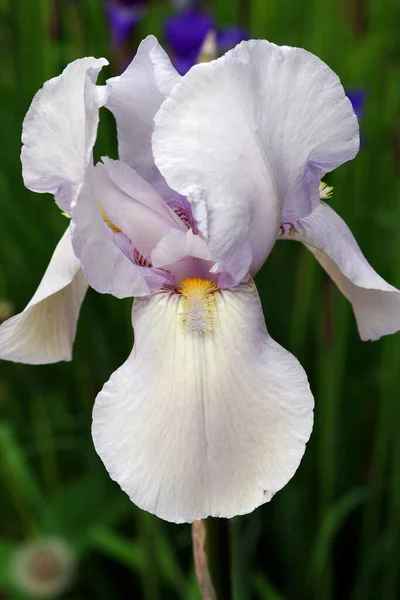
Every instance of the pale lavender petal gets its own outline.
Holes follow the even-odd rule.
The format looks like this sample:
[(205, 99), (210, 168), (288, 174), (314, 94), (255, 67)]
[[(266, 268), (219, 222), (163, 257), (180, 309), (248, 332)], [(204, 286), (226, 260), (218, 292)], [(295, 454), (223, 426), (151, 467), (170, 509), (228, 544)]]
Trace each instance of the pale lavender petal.
[(179, 285), (183, 279), (197, 277), (211, 279), (210, 270), (213, 265), (211, 260), (211, 256), (206, 243), (199, 235), (195, 235), (191, 229), (184, 232), (176, 229), (171, 229), (159, 242), (152, 252), (151, 257), (151, 261), (154, 267), (164, 268), (173, 274), (175, 279), (175, 285)]
[[(73, 212), (74, 227), (73, 232), (73, 245), (75, 253), (82, 263), (82, 268), (91, 286), (101, 293), (109, 293), (119, 298), (138, 296), (145, 296), (171, 282), (171, 275), (135, 264), (135, 256), (126, 256), (126, 247), (121, 250), (121, 240), (115, 241), (115, 232), (103, 219), (99, 203), (103, 200), (116, 195), (116, 187), (103, 167), (93, 167), (88, 170), (84, 186), (79, 196)], [(119, 195), (124, 194), (119, 189)]]
[(149, 184), (127, 165), (119, 161), (103, 158), (104, 163), (96, 166), (96, 176), (101, 182), (97, 200), (103, 207), (111, 222), (124, 232), (130, 239), (137, 250), (147, 259), (150, 255), (152, 250), (164, 235), (172, 228), (186, 231), (187, 227), (174, 211), (166, 204)]
[(313, 399), (305, 373), (296, 358), (272, 340), (267, 331), (257, 290), (252, 282), (230, 291), (224, 290), (215, 294), (215, 324), (211, 331), (202, 332), (186, 329), (179, 323), (183, 299), (181, 294), (162, 292), (135, 302), (132, 315), (136, 343), (129, 358), (113, 375), (96, 399), (92, 430), (95, 447), (111, 476), (138, 506), (166, 520), (181, 523), (213, 516), (228, 518), (249, 512), (266, 502), (292, 478), (300, 463), (313, 424)]
[(154, 163), (151, 145), (151, 138), (154, 127), (154, 116), (174, 85), (179, 81), (180, 77), (172, 65), (168, 57), (154, 36), (149, 36), (140, 45), (136, 55), (131, 63), (123, 74), (107, 81), (107, 85), (110, 92), (106, 106), (114, 115), (117, 125), (119, 152), (119, 158), (132, 167), (135, 171), (159, 190), (166, 197), (175, 195), (169, 189)]
[(206, 242), (200, 236), (193, 234), (192, 230), (185, 231), (180, 231), (176, 229), (171, 229), (158, 243), (151, 253), (151, 258), (152, 264), (156, 267), (162, 267), (176, 262), (187, 256), (205, 260), (212, 260)]
[(182, 221), (196, 233), (198, 233), (197, 223), (193, 215), (192, 206), (185, 196), (177, 195), (168, 201), (168, 205), (179, 217)]
[(236, 283), (249, 272), (253, 274), (261, 267), (275, 242), (282, 213), (284, 220), (308, 215), (319, 202), (319, 182), (322, 175), (354, 157), (358, 149), (358, 123), (338, 78), (323, 62), (305, 50), (278, 46), (265, 41), (241, 42), (241, 44), (216, 61), (195, 66), (173, 89), (155, 117), (156, 125), (153, 137), (153, 149), (157, 165), (171, 187), (191, 201), (195, 217), (219, 271), (229, 272)]
[(360, 335), (363, 340), (375, 340), (384, 335), (390, 334), (400, 330), (400, 291), (386, 282), (383, 278), (379, 276), (366, 260), (350, 230), (342, 219), (326, 203), (322, 202), (314, 212), (306, 218), (300, 220), (289, 227), (283, 237), (300, 241), (306, 244), (346, 297), (352, 304), (357, 322)]
[(54, 194), (56, 202), (62, 210), (69, 212), (81, 188), (87, 166), (92, 161), (92, 150), (96, 139), (99, 116), (99, 108), (105, 104), (107, 96), (106, 89), (95, 85), (98, 73), (108, 62), (104, 59), (97, 59), (89, 57), (77, 60), (69, 64), (61, 75), (46, 82), (35, 96), (24, 120), (22, 138), (23, 146), (21, 155), (24, 183), (32, 191), (43, 193), (47, 192)]
[(74, 254), (71, 243), (70, 227), (69, 226), (56, 248), (40, 284), (34, 295), (24, 310), (19, 314), (12, 317), (0, 326), (0, 359), (31, 364), (39, 364), (52, 363), (64, 360), (71, 360), (73, 344), (81, 305), (87, 290), (88, 286), (80, 267), (80, 263)]

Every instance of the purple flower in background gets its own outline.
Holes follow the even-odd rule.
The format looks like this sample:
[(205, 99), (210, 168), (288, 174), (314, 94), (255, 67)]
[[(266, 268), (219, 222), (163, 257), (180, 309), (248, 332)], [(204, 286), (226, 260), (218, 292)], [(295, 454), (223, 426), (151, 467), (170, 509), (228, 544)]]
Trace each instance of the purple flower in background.
[(359, 121), (363, 118), (366, 96), (365, 90), (361, 88), (355, 88), (357, 89), (347, 90), (346, 93), (352, 104), (355, 113)]
[(220, 53), (224, 53), (238, 44), (244, 40), (248, 40), (249, 36), (248, 31), (244, 28), (237, 26), (231, 26), (217, 31), (217, 43), (218, 49)]
[[(358, 120), (360, 121), (363, 119), (366, 99), (366, 93), (364, 89), (360, 88), (353, 88), (355, 89), (346, 90), (346, 94), (351, 102), (354, 112), (356, 115)], [(362, 132), (360, 135), (360, 146), (363, 147), (365, 140), (364, 135)]]
[(190, 56), (192, 55), (196, 57), (207, 34), (214, 26), (214, 19), (210, 14), (194, 9), (188, 9), (168, 19), (165, 27), (165, 31), (168, 44), (173, 51), (179, 56)]
[[(204, 41), (208, 33), (214, 29), (214, 18), (208, 13), (193, 8), (184, 11), (168, 19), (165, 25), (165, 33), (167, 42), (173, 57), (173, 61), (174, 65), (180, 74), (184, 74), (196, 63)], [(243, 40), (249, 39), (248, 32), (244, 29), (237, 26), (228, 27), (217, 31), (217, 49), (219, 53), (223, 53), (236, 45)]]
[(183, 56), (175, 55), (172, 60), (172, 62), (179, 74), (183, 75), (187, 73), (190, 69), (197, 61), (197, 55), (191, 55), (189, 56)]
[(106, 13), (110, 26), (112, 45), (115, 47), (122, 47), (132, 33), (133, 29), (142, 16), (147, 0), (107, 0), (106, 5)]

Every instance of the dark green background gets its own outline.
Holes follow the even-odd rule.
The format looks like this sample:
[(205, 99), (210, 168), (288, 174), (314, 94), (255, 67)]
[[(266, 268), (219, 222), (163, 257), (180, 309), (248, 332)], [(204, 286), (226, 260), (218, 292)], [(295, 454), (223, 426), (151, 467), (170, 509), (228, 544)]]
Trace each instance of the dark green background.
[[(302, 463), (293, 480), (269, 503), (252, 514), (232, 521), (234, 599), (295, 600), (394, 600), (399, 598), (400, 516), (400, 334), (372, 343), (360, 342), (351, 309), (305, 248), (293, 242), (279, 242), (256, 280), (271, 335), (300, 359), (309, 376), (316, 401), (315, 428)], [(93, 448), (90, 435), (91, 411), (95, 396), (112, 372), (124, 361), (131, 347), (130, 303), (90, 292), (83, 305), (72, 363), (36, 367), (7, 363), (0, 364), (0, 590), (0, 598), (24, 598), (11, 586), (8, 565), (15, 543), (36, 535), (66, 536), (79, 555), (78, 579), (65, 597), (71, 600), (119, 600), (131, 598), (192, 600), (199, 598), (191, 563), (190, 527), (167, 524), (133, 506), (108, 476)], [(249, 27), (253, 37), (266, 38), (277, 43), (301, 46), (321, 56), (339, 75), (346, 89), (362, 87), (367, 92), (366, 111), (361, 125), (363, 144), (358, 157), (325, 179), (336, 188), (331, 205), (346, 219), (371, 264), (394, 285), (400, 286), (400, 2), (396, 0), (220, 0), (210, 5), (220, 26), (241, 22)], [(46, 79), (58, 74), (70, 60), (86, 55), (105, 56), (112, 62), (104, 78), (115, 74), (126, 55), (111, 51), (102, 0), (0, 0), (1, 113), (0, 186), (0, 301), (8, 300), (18, 313), (33, 294), (66, 223), (50, 197), (31, 193), (23, 187), (19, 160), (21, 124), (34, 93)], [(172, 10), (168, 3), (154, 3), (124, 53), (132, 54), (140, 39), (151, 32), (162, 38), (162, 21)], [(113, 122), (104, 113), (95, 154), (117, 155)]]

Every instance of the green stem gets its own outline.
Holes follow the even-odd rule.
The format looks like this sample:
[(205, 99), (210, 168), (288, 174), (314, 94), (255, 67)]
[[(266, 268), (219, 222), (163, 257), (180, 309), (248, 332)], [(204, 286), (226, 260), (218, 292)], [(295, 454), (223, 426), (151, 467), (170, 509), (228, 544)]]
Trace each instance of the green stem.
[(143, 512), (139, 521), (141, 529), (141, 537), (144, 553), (144, 564), (141, 572), (143, 597), (149, 600), (159, 600), (158, 581), (156, 563), (155, 550), (153, 542), (154, 537), (153, 534), (152, 527), (154, 519), (153, 515)]

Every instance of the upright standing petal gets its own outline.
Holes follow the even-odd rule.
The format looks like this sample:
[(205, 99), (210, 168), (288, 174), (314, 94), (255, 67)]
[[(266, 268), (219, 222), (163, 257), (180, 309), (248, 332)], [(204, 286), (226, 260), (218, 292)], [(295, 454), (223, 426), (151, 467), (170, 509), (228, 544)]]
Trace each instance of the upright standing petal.
[(305, 373), (297, 360), (269, 337), (255, 285), (251, 282), (236, 289), (216, 292), (212, 330), (196, 331), (179, 323), (184, 297), (174, 293), (162, 292), (134, 303), (133, 318), (136, 345), (126, 363), (116, 371), (97, 398), (94, 409), (93, 434), (96, 449), (110, 473), (135, 504), (167, 520), (178, 522), (189, 522), (209, 516), (228, 517), (249, 512), (268, 500), (291, 479), (299, 464), (312, 428), (313, 400)]
[(39, 364), (52, 363), (64, 360), (71, 360), (72, 350), (80, 308), (88, 286), (80, 267), (80, 263), (73, 253), (69, 226), (56, 248), (41, 283), (24, 311), (17, 315), (12, 317), (0, 326), (0, 359), (31, 364)]
[(166, 184), (154, 163), (151, 145), (151, 138), (154, 127), (154, 117), (165, 97), (181, 78), (173, 67), (168, 57), (154, 36), (149, 36), (140, 45), (136, 55), (131, 63), (122, 75), (108, 80), (109, 96), (106, 106), (113, 114), (116, 120), (117, 126), (119, 150), (119, 158), (137, 171), (142, 177), (153, 185), (165, 188)]
[(95, 85), (98, 74), (102, 67), (108, 64), (106, 60), (89, 57), (77, 60), (69, 64), (61, 75), (46, 82), (35, 96), (24, 120), (22, 138), (23, 146), (21, 156), (24, 182), (26, 186), (33, 191), (42, 193), (47, 192), (54, 194), (57, 203), (61, 209), (69, 213), (81, 187), (86, 169), (91, 160), (93, 146), (95, 142), (99, 117), (97, 113), (106, 100), (106, 90)]
[(357, 322), (360, 335), (363, 340), (375, 340), (384, 335), (394, 333), (400, 329), (400, 291), (389, 284), (376, 273), (366, 260), (350, 230), (336, 212), (322, 201), (315, 211), (306, 218), (300, 220), (292, 225), (283, 237), (303, 242), (311, 250), (322, 266), (333, 279), (341, 291), (352, 304)]
[(264, 262), (275, 240), (282, 211), (285, 218), (307, 216), (319, 201), (319, 182), (323, 174), (355, 156), (358, 149), (358, 123), (338, 78), (322, 61), (305, 50), (278, 46), (262, 40), (245, 42), (212, 63), (197, 65), (175, 86), (157, 114), (153, 145), (156, 164), (170, 186), (190, 199), (201, 231), (206, 237), (218, 270), (228, 270), (236, 280), (246, 269), (238, 269), (240, 256), (251, 251), (251, 273), (255, 273)]

